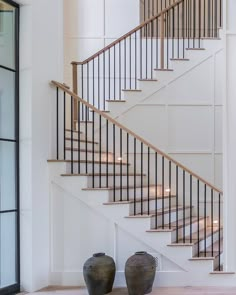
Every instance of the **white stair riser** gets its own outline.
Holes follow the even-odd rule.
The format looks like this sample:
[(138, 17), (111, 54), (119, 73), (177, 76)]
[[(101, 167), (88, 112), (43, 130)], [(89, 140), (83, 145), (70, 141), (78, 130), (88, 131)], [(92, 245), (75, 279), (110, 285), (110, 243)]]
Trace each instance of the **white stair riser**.
[[(71, 140), (66, 140), (66, 144), (65, 147), (67, 148), (71, 148), (73, 144), (73, 149), (86, 149), (87, 146), (87, 150), (93, 150), (93, 148), (94, 146), (94, 150), (99, 150), (99, 144), (91, 142), (91, 140), (86, 143), (85, 141), (80, 141), (80, 143), (78, 143), (78, 141), (73, 140), (72, 144), (71, 145)], [(76, 155), (76, 152), (75, 153)]]
[[(164, 224), (169, 224), (169, 212), (165, 213), (164, 214)], [(161, 215), (157, 217), (157, 223), (158, 227), (162, 226), (162, 215)], [(172, 212), (170, 213), (171, 215), (171, 220), (172, 222), (176, 221), (176, 212)], [(155, 228), (155, 221), (156, 217), (152, 217), (151, 220), (151, 228)], [(181, 211), (183, 210), (179, 211), (178, 218), (181, 219), (183, 218), (183, 211)], [(186, 208), (185, 215), (187, 219), (189, 216), (189, 211), (191, 210), (187, 209)]]
[[(214, 264), (213, 262), (214, 265), (214, 269), (217, 269), (219, 266), (219, 256), (217, 256), (214, 260)], [(224, 262), (224, 257), (223, 253), (221, 253), (220, 258), (220, 264), (222, 265)]]
[[(135, 205), (134, 203), (130, 204), (130, 213), (131, 215), (134, 214), (134, 205), (136, 209), (136, 213), (141, 213), (142, 208), (143, 208), (143, 212), (147, 212), (148, 210), (148, 200), (144, 199), (146, 200), (142, 202), (142, 205), (141, 202), (137, 202)], [(156, 201), (154, 200), (150, 200), (149, 203), (149, 210), (151, 211), (155, 210)], [(162, 201), (163, 200), (159, 199), (157, 201), (157, 210), (162, 208)], [(164, 199), (164, 207), (168, 207), (169, 205), (169, 201), (168, 199)], [(172, 206), (176, 205), (175, 204), (175, 200), (176, 199), (172, 198)]]
[[(123, 200), (127, 200), (127, 196), (129, 196), (129, 199), (134, 199), (136, 195), (136, 198), (140, 198), (141, 197), (141, 193), (143, 193), (143, 196), (147, 196), (148, 194), (148, 187), (143, 187), (141, 190), (141, 187), (136, 187), (136, 189), (132, 188), (134, 187), (131, 187), (127, 188), (123, 188), (122, 191), (122, 196)], [(121, 190), (117, 189), (115, 191), (115, 195), (118, 199), (120, 196), (120, 191)], [(150, 197), (152, 196), (156, 196), (151, 187), (150, 192)], [(113, 198), (114, 194), (114, 192), (112, 191), (110, 191), (110, 197)], [(119, 184), (116, 185), (119, 186)]]
[(98, 186), (105, 187), (113, 187), (113, 185), (118, 186), (127, 186), (128, 183), (131, 186), (135, 185), (134, 184), (135, 181), (137, 186), (141, 184), (141, 178), (143, 178), (143, 184), (144, 186), (147, 182), (147, 180), (145, 176), (138, 176), (134, 177), (133, 175), (128, 177), (126, 176), (114, 176), (116, 177), (111, 176), (105, 177), (107, 176), (100, 176), (102, 177), (96, 176), (95, 175), (94, 180), (93, 182), (93, 177), (90, 176), (88, 180), (88, 187), (100, 187)]
[[(189, 236), (190, 234), (191, 229), (191, 225), (189, 224), (185, 226), (185, 237)], [(198, 223), (197, 221), (192, 223), (192, 234), (198, 231)], [(184, 231), (182, 227), (180, 229), (179, 227), (178, 234), (178, 239), (182, 239), (184, 234)], [(176, 236), (177, 238), (176, 231), (173, 231), (172, 234), (172, 242), (175, 243), (176, 241)], [(199, 225), (199, 230), (202, 230), (204, 227), (204, 225), (201, 221)]]
[[(83, 163), (74, 162), (73, 165), (73, 174), (84, 173), (93, 173), (93, 168), (94, 170), (94, 173), (107, 173), (107, 169), (108, 169), (108, 173), (112, 173), (114, 172), (113, 167), (114, 165), (112, 164), (106, 165), (106, 163), (101, 163), (101, 165), (98, 164), (100, 163), (94, 163), (94, 168), (93, 167), (93, 163), (89, 162), (87, 164), (83, 162)], [(68, 162), (67, 165), (66, 173), (71, 173), (71, 166), (72, 166), (70, 162)], [(119, 172), (119, 165), (115, 165), (117, 173)], [(125, 170), (127, 166), (123, 164), (123, 168), (125, 172), (127, 170)], [(78, 171), (78, 166), (80, 166), (80, 171)], [(87, 167), (87, 172), (86, 169), (86, 165)], [(100, 170), (101, 167), (101, 172)]]
[[(210, 246), (211, 244), (212, 246), (212, 236), (210, 236), (206, 238), (206, 248)], [(200, 251), (204, 251), (205, 247), (205, 239), (204, 239), (199, 243), (199, 247)], [(214, 243), (219, 240), (219, 233), (217, 230), (217, 232), (213, 234), (213, 243)], [(198, 253), (198, 245), (196, 245), (198, 244), (194, 245), (193, 250), (193, 256), (196, 256)], [(223, 235), (222, 230), (221, 232), (221, 238)]]
[[(85, 160), (87, 156), (87, 160), (93, 161), (93, 156), (95, 161), (99, 161), (101, 156), (101, 161), (106, 161), (107, 158), (109, 162), (111, 162), (113, 161), (113, 157), (112, 153), (108, 153), (108, 155), (107, 156), (106, 152), (102, 152), (100, 157), (100, 153), (96, 152), (98, 150), (97, 146), (94, 146), (94, 153), (90, 150), (92, 149), (87, 149), (87, 154), (86, 156), (86, 151), (82, 150), (82, 148), (81, 147), (80, 151), (73, 151), (73, 160), (79, 160), (77, 159), (84, 160)], [(70, 150), (67, 150), (66, 153), (66, 159), (71, 159), (72, 153)], [(78, 148), (77, 144), (74, 148)]]

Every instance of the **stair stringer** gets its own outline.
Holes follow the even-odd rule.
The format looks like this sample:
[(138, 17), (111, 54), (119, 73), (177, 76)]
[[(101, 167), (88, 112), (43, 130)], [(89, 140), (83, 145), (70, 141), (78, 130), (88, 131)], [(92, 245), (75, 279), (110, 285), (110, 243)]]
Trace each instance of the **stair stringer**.
[[(141, 218), (135, 219), (125, 218), (129, 213), (129, 204), (113, 205), (106, 206), (104, 205), (108, 200), (108, 193), (106, 190), (90, 191), (82, 190), (87, 187), (88, 177), (82, 176), (62, 177), (60, 175), (65, 167), (64, 163), (59, 164), (50, 164), (50, 181), (51, 185), (56, 185), (65, 191), (66, 193), (84, 204), (101, 215), (110, 220), (125, 231), (130, 235), (159, 253), (178, 266), (184, 271), (166, 272), (162, 272), (158, 273), (155, 283), (156, 286), (182, 286), (191, 285), (195, 286), (212, 285), (221, 285), (222, 283), (218, 276), (209, 274), (213, 269), (213, 262), (209, 260), (193, 261), (188, 260), (192, 257), (192, 246), (182, 246), (170, 247), (166, 246), (171, 243), (171, 235), (169, 232), (149, 233), (145, 232), (150, 228), (150, 222), (149, 218)], [(225, 276), (229, 282), (229, 285), (235, 285), (232, 274), (232, 276)], [(120, 286), (125, 284), (123, 273), (118, 275), (122, 277), (118, 281)], [(57, 172), (59, 169), (59, 175)]]
[(159, 91), (183, 76), (190, 71), (206, 60), (207, 60), (218, 52), (223, 50), (223, 44), (221, 39), (217, 39), (213, 40), (206, 40), (202, 41), (205, 50), (186, 50), (186, 58), (189, 61), (171, 61), (171, 68), (174, 71), (154, 71), (154, 77), (157, 81), (138, 81), (138, 87), (141, 91), (137, 92), (128, 90), (123, 92), (123, 101), (116, 101), (108, 102), (108, 108), (110, 116), (119, 121), (120, 117), (128, 112), (138, 104), (140, 104), (149, 98), (153, 95), (158, 93)]

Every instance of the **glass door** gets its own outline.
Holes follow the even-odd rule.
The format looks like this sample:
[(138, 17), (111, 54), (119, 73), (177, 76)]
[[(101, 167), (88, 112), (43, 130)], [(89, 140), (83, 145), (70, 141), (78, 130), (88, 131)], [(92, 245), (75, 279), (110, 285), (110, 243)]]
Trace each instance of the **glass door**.
[(0, 0), (0, 295), (5, 294), (13, 294), (19, 290), (19, 105), (19, 63), (18, 59), (19, 55), (19, 6), (12, 1), (8, 0)]

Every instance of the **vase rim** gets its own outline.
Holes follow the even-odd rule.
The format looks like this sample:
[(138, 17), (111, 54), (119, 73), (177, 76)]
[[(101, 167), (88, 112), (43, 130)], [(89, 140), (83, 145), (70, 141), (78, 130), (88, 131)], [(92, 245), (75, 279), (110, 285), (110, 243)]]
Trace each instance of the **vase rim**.
[(138, 251), (134, 253), (136, 254), (134, 255), (144, 255), (148, 253), (145, 251)]
[(95, 253), (94, 252), (93, 257), (98, 257), (105, 256), (105, 253), (101, 253), (103, 252), (99, 253)]

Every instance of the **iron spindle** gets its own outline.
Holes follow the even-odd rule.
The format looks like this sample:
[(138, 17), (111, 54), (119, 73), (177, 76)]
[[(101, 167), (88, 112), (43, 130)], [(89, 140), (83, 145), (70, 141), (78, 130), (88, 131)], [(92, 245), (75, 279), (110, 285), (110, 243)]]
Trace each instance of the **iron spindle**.
[(206, 187), (206, 183), (204, 186), (204, 255), (206, 258), (207, 254), (207, 249), (206, 251), (207, 245), (206, 247), (207, 243), (206, 245), (207, 233), (206, 234), (207, 226), (207, 207), (206, 209), (207, 202)]
[(147, 181), (148, 183), (147, 182), (148, 190), (148, 216), (150, 213), (150, 147), (148, 147), (148, 177)]
[(190, 175), (190, 243), (192, 243), (192, 223), (193, 209), (192, 190), (192, 175)]
[(112, 141), (113, 145), (113, 199), (114, 203), (116, 201), (115, 190), (115, 181), (116, 183), (115, 178), (116, 168), (115, 164), (116, 164), (115, 162), (116, 158), (115, 151), (116, 153), (115, 140), (115, 124), (113, 124), (113, 143)]
[(95, 141), (94, 143), (95, 139), (95, 113), (93, 110), (92, 115), (92, 186), (94, 189), (95, 185)]
[(99, 186), (101, 189), (102, 185), (102, 177), (101, 179), (102, 175), (102, 118), (100, 114), (99, 117)]
[(109, 146), (109, 132), (108, 127), (109, 127), (108, 123), (109, 123), (107, 119), (106, 120), (106, 187), (110, 186), (109, 185), (108, 176), (109, 171), (108, 173), (108, 162), (109, 152), (108, 154)]
[(136, 138), (134, 138), (134, 215), (136, 215)]
[(158, 182), (157, 167), (158, 169), (157, 164), (157, 152), (155, 152), (155, 229), (159, 228), (158, 227)]
[(127, 148), (126, 146), (127, 152), (127, 168), (126, 166), (127, 172), (127, 201), (129, 201), (129, 133), (127, 133)]
[[(141, 176), (141, 215), (143, 215), (143, 177)], [(141, 141), (141, 174), (142, 176), (143, 174), (143, 144)]]
[(219, 192), (219, 207), (218, 205), (219, 209), (218, 208), (219, 212), (218, 211), (219, 218), (219, 223), (218, 221), (219, 227), (219, 233), (218, 242), (219, 254), (218, 252), (219, 258), (219, 272), (221, 269), (221, 195)]
[(64, 90), (63, 101), (63, 126), (64, 124), (63, 129), (64, 129), (63, 136), (63, 142), (64, 158), (65, 161), (66, 157), (66, 94)]
[(73, 98), (71, 95), (71, 174), (73, 174), (73, 132), (74, 126), (73, 122), (74, 124), (73, 119)]
[(81, 122), (80, 118), (81, 116), (80, 109), (81, 111), (80, 105), (80, 101), (78, 101), (78, 111), (77, 109), (78, 116), (77, 114), (78, 118), (77, 116), (78, 120), (78, 174), (80, 174), (81, 170), (81, 162), (80, 160), (81, 156), (81, 150), (80, 148), (81, 144), (80, 140), (81, 126)]
[(200, 185), (199, 180), (197, 180), (197, 221), (198, 219), (197, 226), (197, 238), (198, 236), (197, 240), (198, 244), (197, 242), (198, 248), (198, 257), (200, 257), (200, 221), (199, 223), (200, 219), (200, 194), (199, 196), (200, 191), (199, 193)]
[[(172, 187), (171, 182), (171, 167), (172, 169), (171, 165), (171, 161), (169, 161), (169, 189), (168, 187), (169, 193), (169, 212), (171, 212), (172, 200), (172, 194), (171, 185)], [(171, 229), (172, 217), (170, 213), (169, 216), (169, 229)]]
[(186, 219), (185, 221), (186, 211), (186, 198), (185, 183), (185, 170), (183, 170), (183, 243), (185, 243), (185, 227)]
[[(164, 194), (164, 189), (165, 181), (164, 177), (165, 173), (164, 161), (164, 157), (162, 155), (162, 229), (164, 229), (165, 223), (165, 216), (164, 212), (165, 212), (164, 208), (165, 210), (164, 205), (165, 205), (164, 200), (165, 195)], [(171, 212), (168, 213), (171, 214)]]
[(211, 189), (211, 254), (213, 258), (214, 251), (213, 247), (214, 241), (214, 235), (213, 237), (214, 231), (214, 219), (213, 204), (214, 206), (213, 199), (213, 189)]
[(178, 206), (179, 200), (179, 188), (178, 190), (179, 186), (178, 173), (178, 166), (176, 166), (176, 243), (180, 242), (179, 241), (179, 233), (178, 218), (178, 210), (179, 208), (178, 209), (179, 204)]
[(56, 143), (57, 157), (56, 155), (58, 161), (59, 159), (59, 90), (57, 86), (56, 91)]
[(122, 194), (122, 176), (123, 178), (122, 173), (123, 175), (122, 169), (123, 159), (122, 150), (123, 146), (122, 141), (123, 138), (122, 129), (120, 129), (120, 189), (121, 187), (120, 192), (120, 201), (124, 200), (123, 199)]

